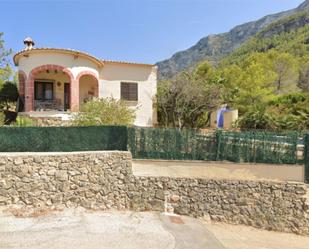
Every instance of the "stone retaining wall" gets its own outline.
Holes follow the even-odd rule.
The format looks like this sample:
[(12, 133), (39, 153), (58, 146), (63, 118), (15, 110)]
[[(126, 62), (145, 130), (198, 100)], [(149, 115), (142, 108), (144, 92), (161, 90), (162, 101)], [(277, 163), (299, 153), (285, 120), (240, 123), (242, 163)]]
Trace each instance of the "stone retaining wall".
[(121, 210), (130, 209), (139, 211), (154, 210), (163, 211), (165, 206), (165, 198), (177, 213), (197, 217), (207, 217), (216, 221), (222, 221), (235, 224), (243, 224), (271, 230), (291, 232), (309, 235), (309, 219), (308, 186), (302, 183), (282, 182), (248, 181), (239, 181), (154, 177), (138, 177), (132, 175), (131, 156), (129, 152), (113, 152), (31, 153), (0, 153), (0, 206), (13, 205), (46, 208), (57, 208), (82, 206), (89, 209), (110, 210)]
[(71, 207), (82, 206), (86, 208), (103, 209), (101, 210), (114, 209), (123, 210), (129, 207), (129, 203), (127, 191), (127, 183), (130, 176), (132, 177), (131, 164), (131, 155), (127, 152), (86, 152), (84, 153), (72, 152), (69, 153), (0, 153), (0, 205), (8, 205), (12, 204), (25, 205), (36, 207)]
[(134, 210), (148, 210), (150, 209), (161, 210), (164, 203), (164, 199), (166, 194), (176, 213), (196, 217), (204, 217), (215, 221), (248, 225), (263, 229), (297, 233), (302, 234), (309, 234), (309, 202), (308, 189), (305, 184), (298, 183), (254, 181), (211, 180), (203, 179), (195, 179), (156, 177), (137, 177), (135, 180), (135, 193), (131, 197)]

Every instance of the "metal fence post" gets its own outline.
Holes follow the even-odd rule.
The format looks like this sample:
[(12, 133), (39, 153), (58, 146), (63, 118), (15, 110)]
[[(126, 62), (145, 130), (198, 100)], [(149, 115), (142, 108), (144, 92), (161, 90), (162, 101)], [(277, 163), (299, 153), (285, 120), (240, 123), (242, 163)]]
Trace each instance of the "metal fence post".
[(216, 136), (216, 161), (220, 161), (221, 157), (221, 152), (220, 154), (221, 147), (222, 131), (217, 129), (215, 134)]
[(305, 134), (304, 137), (304, 160), (305, 182), (308, 183), (309, 183), (309, 134)]

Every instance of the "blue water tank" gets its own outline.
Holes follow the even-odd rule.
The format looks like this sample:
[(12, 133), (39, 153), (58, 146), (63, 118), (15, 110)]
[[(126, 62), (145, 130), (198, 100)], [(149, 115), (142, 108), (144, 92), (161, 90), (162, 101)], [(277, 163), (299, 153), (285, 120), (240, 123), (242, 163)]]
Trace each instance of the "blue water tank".
[(230, 110), (226, 107), (222, 107), (224, 108), (220, 108), (217, 112), (217, 128), (223, 128), (224, 122), (224, 113), (229, 111)]

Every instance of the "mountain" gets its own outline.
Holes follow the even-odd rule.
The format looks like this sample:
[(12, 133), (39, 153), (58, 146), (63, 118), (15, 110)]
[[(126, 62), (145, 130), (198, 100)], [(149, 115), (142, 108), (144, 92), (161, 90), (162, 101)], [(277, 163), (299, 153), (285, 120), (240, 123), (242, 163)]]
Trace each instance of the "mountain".
[(220, 34), (212, 35), (203, 38), (194, 46), (186, 50), (176, 53), (169, 59), (157, 63), (158, 69), (158, 75), (159, 79), (168, 78), (183, 70), (195, 65), (202, 60), (208, 60), (213, 63), (215, 63), (222, 58), (234, 51), (250, 38), (254, 36), (262, 30), (269, 26), (271, 24), (281, 19), (309, 9), (309, 0), (305, 0), (301, 5), (294, 9), (266, 16), (256, 21), (237, 26), (228, 32)]
[(250, 54), (256, 52), (266, 52), (271, 49), (273, 49), (282, 52), (287, 52), (297, 57), (304, 56), (309, 54), (309, 9), (307, 9), (272, 23), (242, 44), (239, 48), (235, 50), (223, 59), (222, 62), (227, 64), (240, 62)]

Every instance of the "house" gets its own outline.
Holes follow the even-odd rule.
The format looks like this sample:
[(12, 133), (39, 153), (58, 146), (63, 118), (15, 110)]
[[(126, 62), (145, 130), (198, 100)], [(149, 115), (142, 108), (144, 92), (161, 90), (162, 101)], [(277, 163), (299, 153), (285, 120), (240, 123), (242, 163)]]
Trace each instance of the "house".
[(83, 52), (69, 49), (55, 48), (36, 48), (31, 38), (24, 39), (25, 49), (15, 54), (13, 59), (15, 64), (18, 68), (19, 84), (19, 90), (22, 102), (24, 103), (23, 111), (29, 115), (34, 114), (38, 116), (41, 114), (47, 115), (56, 112), (69, 114), (80, 110), (82, 104), (93, 97), (105, 98), (110, 97), (124, 100), (130, 108), (136, 109), (136, 119), (134, 124), (138, 126), (153, 126), (156, 122), (156, 111), (154, 103), (157, 85), (157, 66), (150, 64), (135, 63), (127, 62), (102, 60)]

